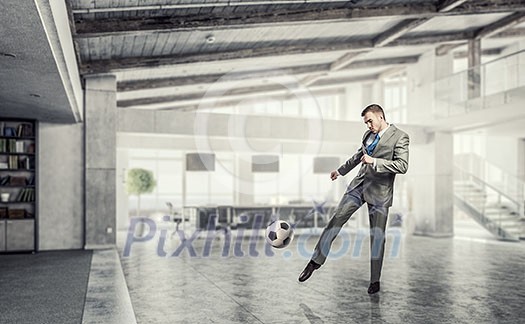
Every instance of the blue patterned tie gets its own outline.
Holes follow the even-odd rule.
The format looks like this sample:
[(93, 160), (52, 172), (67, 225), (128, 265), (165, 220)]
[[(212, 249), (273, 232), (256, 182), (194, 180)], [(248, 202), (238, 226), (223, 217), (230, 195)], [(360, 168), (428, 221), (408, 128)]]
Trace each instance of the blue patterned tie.
[(368, 155), (371, 155), (377, 145), (378, 142), (380, 137), (379, 138), (379, 134), (376, 134), (374, 139), (372, 143), (367, 147), (367, 151)]

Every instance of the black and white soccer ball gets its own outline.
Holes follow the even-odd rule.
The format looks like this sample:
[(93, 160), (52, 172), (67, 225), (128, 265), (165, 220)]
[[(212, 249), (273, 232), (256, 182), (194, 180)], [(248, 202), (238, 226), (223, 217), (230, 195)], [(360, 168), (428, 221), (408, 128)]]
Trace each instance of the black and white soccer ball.
[(266, 240), (272, 247), (279, 248), (283, 248), (289, 245), (293, 239), (294, 235), (293, 229), (289, 223), (285, 221), (281, 220), (274, 220), (267, 226), (265, 236)]

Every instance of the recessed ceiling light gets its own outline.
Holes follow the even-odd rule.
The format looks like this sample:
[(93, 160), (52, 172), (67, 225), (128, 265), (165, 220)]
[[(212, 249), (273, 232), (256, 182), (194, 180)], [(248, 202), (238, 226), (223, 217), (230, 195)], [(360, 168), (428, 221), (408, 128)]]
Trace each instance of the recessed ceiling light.
[(0, 52), (0, 55), (3, 56), (12, 58), (16, 58), (16, 54), (10, 53), (6, 53)]
[(31, 97), (40, 98), (41, 96), (41, 95), (36, 93), (31, 93), (29, 94)]
[(213, 35), (209, 35), (206, 37), (206, 41), (209, 45), (210, 44), (214, 43), (216, 39), (215, 38)]

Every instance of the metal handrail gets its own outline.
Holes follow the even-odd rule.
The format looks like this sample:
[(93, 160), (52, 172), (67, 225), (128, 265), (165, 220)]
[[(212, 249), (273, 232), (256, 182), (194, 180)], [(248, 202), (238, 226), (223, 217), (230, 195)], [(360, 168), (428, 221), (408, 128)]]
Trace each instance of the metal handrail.
[(499, 188), (491, 183), (487, 180), (476, 175), (470, 170), (466, 170), (464, 166), (461, 165), (456, 162), (455, 165), (460, 169), (470, 174), (488, 185), (492, 189), (497, 192), (499, 192), (505, 197), (517, 205), (520, 217), (525, 216), (525, 181), (507, 172), (503, 169), (489, 162), (485, 159), (477, 154), (472, 153), (460, 154), (455, 157), (456, 160), (464, 156), (468, 159), (469, 165), (473, 160), (477, 163), (481, 163), (482, 169), (487, 170), (492, 169), (503, 175), (503, 178), (510, 179), (512, 184), (516, 185), (510, 187), (516, 187), (517, 191), (517, 195), (512, 197), (511, 193), (506, 192), (505, 190), (510, 188)]
[(456, 165), (456, 169), (457, 168), (462, 172), (471, 177), (477, 180), (484, 186), (489, 188), (493, 190), (500, 195), (505, 197), (512, 202), (519, 206), (521, 202), (516, 201), (515, 198), (514, 198), (510, 196), (506, 193), (502, 191), (498, 188), (494, 186), (477, 176), (461, 168), (460, 166)]
[[(460, 168), (459, 166), (455, 165), (454, 172), (458, 172), (461, 179), (466, 178), (470, 179), (474, 183), (481, 185), (481, 190), (485, 198), (481, 205), (477, 205), (474, 201), (470, 200), (467, 196), (455, 195), (457, 199), (467, 206), (471, 210), (475, 213), (472, 216), (477, 213), (475, 219), (486, 228), (501, 239), (510, 240), (519, 240), (511, 234), (507, 232), (503, 225), (503, 218), (500, 213), (496, 219), (488, 217), (486, 210), (487, 205), (486, 204), (488, 195), (486, 191), (487, 188), (494, 191), (497, 195), (497, 201), (501, 204), (501, 198), (504, 194), (500, 190), (496, 188), (477, 176)], [(506, 194), (505, 198), (509, 198)], [(519, 206), (514, 200), (513, 202)]]
[(516, 52), (515, 52), (502, 56), (490, 61), (471, 67), (464, 70), (459, 71), (437, 79), (436, 78), (435, 82), (438, 82), (445, 79), (451, 78), (455, 76), (463, 74), (468, 73), (468, 71), (476, 69), (481, 69), (481, 68), (509, 58), (518, 55), (522, 53), (525, 53), (525, 50), (521, 50)]
[[(436, 103), (434, 109), (435, 117), (439, 119), (489, 108), (495, 106), (494, 101), (485, 99), (490, 97), (502, 101), (506, 104), (513, 101), (516, 96), (500, 96), (492, 97), (495, 95), (508, 92), (525, 86), (525, 77), (519, 72), (525, 68), (525, 50), (521, 50), (484, 63), (440, 78), (434, 81), (434, 91)], [(471, 83), (469, 77), (473, 72), (480, 79), (473, 83), (474, 87), (470, 88)], [(512, 71), (508, 68), (512, 66)], [(493, 77), (497, 74), (497, 78)]]

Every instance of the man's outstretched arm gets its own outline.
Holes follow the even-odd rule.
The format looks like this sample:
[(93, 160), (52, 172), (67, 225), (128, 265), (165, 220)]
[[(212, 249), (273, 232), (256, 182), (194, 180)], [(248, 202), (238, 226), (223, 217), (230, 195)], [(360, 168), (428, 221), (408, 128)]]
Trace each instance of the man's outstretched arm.
[(363, 150), (361, 146), (356, 153), (342, 165), (337, 169), (338, 173), (343, 176), (347, 174), (349, 172), (356, 166), (360, 163), (361, 163), (361, 157), (364, 155)]

